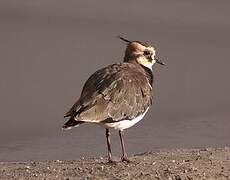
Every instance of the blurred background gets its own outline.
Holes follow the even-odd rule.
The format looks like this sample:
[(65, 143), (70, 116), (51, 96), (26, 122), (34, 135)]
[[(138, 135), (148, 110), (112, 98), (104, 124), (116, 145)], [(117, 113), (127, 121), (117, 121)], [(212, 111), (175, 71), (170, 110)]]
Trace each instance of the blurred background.
[[(214, 0), (204, 1), (175, 0), (111, 1), (101, 0), (96, 2), (88, 0), (80, 1), (70, 0), (66, 1), (56, 0), (0, 0), (0, 7), (0, 139), (0, 161), (14, 161), (60, 159), (77, 159), (81, 157), (105, 156), (107, 152), (104, 129), (98, 126), (85, 124), (70, 131), (62, 131), (61, 127), (65, 121), (63, 115), (72, 105), (79, 96), (84, 83), (90, 75), (98, 69), (110, 64), (122, 61), (125, 48), (125, 44), (115, 37), (121, 35), (131, 40), (147, 41), (156, 47), (158, 57), (168, 65), (164, 67), (155, 64), (154, 70), (155, 82), (154, 103), (151, 109), (140, 123), (126, 131), (125, 139), (128, 153), (133, 154), (151, 150), (170, 148), (195, 148), (211, 146), (218, 147), (229, 145), (230, 113), (230, 85), (229, 81), (230, 55), (230, 13), (229, 8), (230, 2), (226, 0), (218, 1)], [(120, 146), (118, 134), (115, 130), (112, 134), (112, 148), (117, 157), (120, 152)]]

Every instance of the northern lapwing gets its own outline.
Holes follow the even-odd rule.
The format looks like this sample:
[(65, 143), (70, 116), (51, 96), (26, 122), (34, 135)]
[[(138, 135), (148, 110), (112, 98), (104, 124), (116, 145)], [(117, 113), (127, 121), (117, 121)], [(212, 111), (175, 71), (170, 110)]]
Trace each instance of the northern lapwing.
[(153, 92), (153, 77), (152, 66), (156, 63), (163, 65), (166, 65), (155, 57), (155, 49), (150, 44), (138, 41), (131, 41), (119, 36), (120, 39), (126, 42), (127, 46), (125, 51), (124, 62), (113, 64), (100, 69), (90, 76), (84, 85), (82, 92), (78, 100), (64, 116), (65, 117), (69, 117), (69, 120), (63, 125), (63, 129), (71, 129), (72, 127), (76, 127), (84, 123), (92, 123), (102, 125), (106, 130), (106, 136), (108, 151), (108, 161), (113, 163), (110, 142), (110, 129), (114, 129), (118, 130), (122, 149), (122, 154), (121, 161), (129, 161), (125, 150), (123, 138), (123, 132), (124, 130), (133, 126), (143, 118), (152, 104)]

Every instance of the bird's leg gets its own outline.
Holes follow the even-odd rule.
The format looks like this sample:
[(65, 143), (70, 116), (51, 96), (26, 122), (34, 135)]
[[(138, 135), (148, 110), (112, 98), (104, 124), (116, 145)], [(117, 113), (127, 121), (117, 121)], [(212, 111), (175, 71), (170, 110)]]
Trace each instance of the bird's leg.
[(122, 150), (122, 154), (121, 161), (124, 162), (125, 161), (126, 162), (130, 162), (130, 161), (127, 156), (127, 154), (125, 150), (123, 138), (123, 131), (119, 130), (120, 141), (121, 143)]
[(109, 129), (106, 129), (106, 137), (107, 141), (108, 155), (108, 162), (113, 162), (112, 157), (111, 147), (110, 142), (110, 134)]

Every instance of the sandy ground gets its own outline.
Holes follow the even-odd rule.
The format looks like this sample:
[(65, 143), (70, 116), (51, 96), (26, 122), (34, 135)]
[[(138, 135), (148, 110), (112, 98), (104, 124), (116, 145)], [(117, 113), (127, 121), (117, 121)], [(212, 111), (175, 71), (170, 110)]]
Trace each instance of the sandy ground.
[(63, 179), (67, 180), (76, 179), (140, 179), (174, 179), (178, 180), (183, 179), (230, 179), (230, 150), (229, 146), (224, 148), (189, 149), (168, 150), (152, 151), (134, 155), (129, 158), (133, 162), (127, 163), (117, 162), (112, 164), (107, 162), (106, 157), (90, 158), (92, 159), (82, 158), (79, 160), (65, 161), (55, 160), (57, 161), (34, 162), (30, 162), (0, 163), (0, 179)]

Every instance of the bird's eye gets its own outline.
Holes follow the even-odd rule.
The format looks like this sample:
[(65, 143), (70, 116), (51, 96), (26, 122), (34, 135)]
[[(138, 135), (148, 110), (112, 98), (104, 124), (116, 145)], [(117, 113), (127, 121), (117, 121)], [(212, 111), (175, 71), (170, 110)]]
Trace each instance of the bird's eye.
[(151, 55), (151, 52), (149, 51), (144, 51), (144, 55)]

